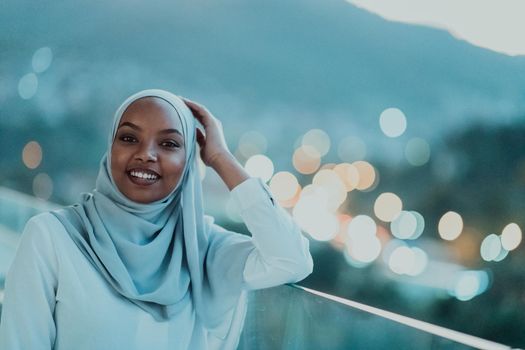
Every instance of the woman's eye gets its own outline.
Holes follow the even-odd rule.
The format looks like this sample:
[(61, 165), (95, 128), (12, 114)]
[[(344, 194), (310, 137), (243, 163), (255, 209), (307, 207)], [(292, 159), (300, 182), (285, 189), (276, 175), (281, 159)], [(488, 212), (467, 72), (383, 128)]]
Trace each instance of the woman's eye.
[(127, 135), (124, 135), (123, 137), (122, 135), (120, 139), (125, 142), (135, 142), (135, 138), (132, 137)]
[(180, 146), (175, 142), (173, 141), (165, 141), (160, 144), (164, 147), (171, 148), (176, 148)]

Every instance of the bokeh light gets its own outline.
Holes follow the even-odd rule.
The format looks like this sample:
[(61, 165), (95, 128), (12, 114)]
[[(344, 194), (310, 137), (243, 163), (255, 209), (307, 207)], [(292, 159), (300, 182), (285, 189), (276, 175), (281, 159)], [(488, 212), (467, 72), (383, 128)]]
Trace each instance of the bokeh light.
[(312, 184), (324, 189), (328, 196), (328, 202), (329, 210), (335, 211), (346, 199), (347, 193), (345, 185), (336, 172), (332, 170), (328, 169), (323, 169), (316, 173), (317, 174), (313, 177)]
[(321, 162), (321, 155), (313, 146), (303, 145), (296, 149), (293, 155), (293, 160), (292, 158), (294, 168), (301, 174), (312, 174), (319, 169)]
[(461, 271), (458, 276), (453, 286), (452, 290), (449, 291), (450, 294), (454, 296), (459, 300), (463, 301), (467, 301), (484, 292), (488, 288), (489, 282), (489, 278), (488, 274), (484, 271)]
[(39, 143), (35, 141), (29, 141), (24, 147), (22, 153), (22, 159), (25, 166), (30, 169), (34, 169), (38, 167), (42, 160), (43, 154), (42, 149)]
[(517, 248), (521, 242), (522, 238), (522, 232), (519, 226), (514, 223), (509, 223), (503, 230), (501, 236), (501, 241), (502, 245), (505, 250), (509, 251), (513, 250)]
[(407, 246), (401, 246), (394, 249), (389, 258), (388, 263), (389, 267), (394, 273), (402, 275), (403, 274), (408, 274), (412, 270), (416, 260), (415, 256), (414, 251)]
[(360, 138), (352, 136), (344, 137), (339, 143), (338, 150), (338, 155), (342, 162), (352, 162), (365, 159), (367, 149), (365, 144)]
[(377, 236), (373, 235), (365, 235), (354, 235), (348, 239), (348, 254), (355, 260), (361, 263), (370, 263), (377, 259), (381, 252), (381, 243)]
[(376, 235), (377, 230), (377, 226), (374, 220), (370, 217), (366, 215), (358, 215), (353, 218), (348, 224), (347, 234), (350, 237), (362, 235)]
[(34, 177), (32, 186), (34, 195), (38, 198), (45, 200), (48, 200), (51, 196), (53, 192), (53, 182), (49, 175), (45, 173), (39, 173)]
[(371, 217), (364, 215), (358, 215), (352, 219), (348, 224), (347, 231), (347, 244), (348, 254), (355, 260), (361, 263), (370, 263), (376, 259), (381, 254), (381, 243), (379, 239), (376, 235), (377, 231), (377, 226), (375, 222)]
[(282, 171), (275, 174), (272, 178), (270, 182), (269, 186), (275, 198), (279, 201), (287, 201), (291, 199), (296, 195), (298, 190), (300, 186), (296, 177), (291, 173), (286, 171)]
[(347, 192), (354, 190), (357, 186), (359, 182), (359, 172), (357, 168), (353, 165), (348, 163), (341, 163), (336, 165), (333, 169), (337, 174), (344, 184)]
[(461, 233), (463, 229), (463, 222), (462, 218), (457, 212), (449, 211), (443, 215), (439, 221), (438, 227), (438, 231), (441, 237), (446, 240), (453, 240), (457, 238)]
[(409, 140), (405, 148), (405, 156), (409, 164), (416, 166), (421, 166), (425, 164), (429, 161), (430, 157), (430, 147), (428, 143), (424, 139), (420, 138), (414, 138)]
[(255, 131), (248, 131), (241, 136), (238, 143), (238, 150), (243, 157), (248, 158), (254, 155), (259, 154), (264, 154), (267, 150), (267, 140), (265, 136), (259, 132)]
[(35, 73), (30, 73), (25, 75), (20, 79), (20, 80), (18, 84), (18, 92), (20, 97), (24, 99), (29, 99), (33, 97), (36, 93), (38, 88), (38, 79)]
[[(321, 157), (327, 154), (330, 148), (331, 142), (329, 137), (327, 133), (320, 129), (312, 129), (305, 134), (302, 139), (302, 146), (310, 146), (316, 149)], [(308, 152), (311, 148), (305, 148), (305, 151)], [(313, 156), (317, 156), (314, 153)]]
[(403, 205), (401, 199), (397, 195), (393, 193), (387, 192), (379, 195), (375, 202), (374, 207), (374, 212), (376, 216), (381, 220), (385, 222), (390, 222), (396, 218), (400, 214)]
[(401, 211), (399, 215), (392, 221), (391, 225), (391, 229), (392, 235), (399, 239), (408, 239), (414, 235), (415, 235), (417, 228), (417, 223), (418, 225), (417, 219), (413, 213), (409, 211)]
[(492, 261), (496, 259), (500, 255), (502, 248), (501, 241), (498, 235), (494, 234), (490, 234), (483, 240), (480, 249), (480, 253), (483, 260), (488, 261)]
[(274, 171), (274, 166), (272, 161), (268, 157), (264, 155), (259, 154), (253, 156), (248, 159), (244, 167), (248, 174), (253, 177), (259, 177), (265, 182), (271, 179)]
[(392, 138), (397, 137), (401, 135), (405, 132), (407, 125), (406, 117), (402, 111), (397, 108), (387, 108), (381, 113), (379, 122), (381, 129), (385, 135)]
[(373, 166), (369, 163), (365, 161), (357, 161), (352, 164), (358, 171), (359, 175), (359, 181), (356, 187), (357, 189), (362, 191), (371, 189), (376, 183), (376, 172)]
[(53, 55), (52, 50), (48, 47), (43, 47), (35, 51), (32, 58), (32, 65), (34, 72), (39, 73), (41, 73), (47, 70), (51, 64), (53, 57)]
[(314, 239), (322, 241), (326, 241), (332, 239), (336, 236), (339, 229), (339, 222), (337, 216), (328, 210), (328, 195), (325, 189), (313, 184), (304, 187), (298, 200), (292, 211), (292, 215), (301, 228)]
[(411, 249), (414, 255), (414, 259), (413, 264), (411, 268), (407, 270), (406, 274), (410, 275), (411, 276), (415, 276), (419, 275), (425, 271), (427, 267), (428, 263), (428, 256), (426, 252), (420, 248), (416, 247), (412, 247), (409, 249)]

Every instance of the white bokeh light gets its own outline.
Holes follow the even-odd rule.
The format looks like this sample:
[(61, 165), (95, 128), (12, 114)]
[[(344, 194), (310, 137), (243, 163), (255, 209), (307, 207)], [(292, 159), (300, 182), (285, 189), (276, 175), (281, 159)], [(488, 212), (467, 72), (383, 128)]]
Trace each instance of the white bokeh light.
[(461, 233), (463, 229), (463, 222), (462, 218), (457, 212), (449, 211), (442, 216), (439, 222), (438, 227), (438, 231), (441, 237), (446, 240), (453, 240), (457, 238)]
[(400, 198), (395, 194), (390, 192), (386, 192), (379, 195), (374, 204), (374, 212), (376, 216), (381, 220), (385, 222), (390, 222), (394, 220), (398, 217), (402, 210), (403, 204)]
[(253, 156), (248, 159), (244, 167), (246, 171), (250, 176), (255, 177), (259, 177), (265, 182), (269, 181), (273, 174), (274, 170), (274, 166), (272, 161), (268, 157), (264, 155), (259, 154)]
[(517, 248), (521, 242), (522, 238), (522, 232), (519, 226), (514, 223), (510, 223), (503, 229), (501, 237), (501, 241), (503, 248), (509, 251), (513, 250)]
[(43, 47), (35, 51), (32, 58), (32, 65), (34, 72), (39, 73), (41, 73), (47, 70), (51, 64), (53, 57), (53, 55), (52, 50), (48, 47)]
[[(312, 129), (305, 134), (302, 139), (302, 146), (310, 146), (316, 149), (319, 153), (321, 157), (327, 154), (330, 148), (331, 143), (330, 138), (327, 133), (320, 129)], [(308, 148), (305, 149), (308, 150)]]
[(500, 254), (502, 248), (500, 238), (495, 234), (490, 234), (483, 240), (480, 249), (480, 253), (483, 260), (488, 261), (492, 261), (496, 259)]
[(396, 108), (387, 108), (381, 113), (380, 118), (380, 125), (381, 129), (386, 136), (394, 138), (401, 136), (405, 132), (407, 125), (406, 118), (404, 114), (400, 109)]
[(38, 88), (38, 79), (35, 73), (30, 73), (25, 75), (20, 79), (20, 80), (18, 84), (18, 90), (19, 96), (23, 99), (29, 99), (33, 97), (36, 93)]

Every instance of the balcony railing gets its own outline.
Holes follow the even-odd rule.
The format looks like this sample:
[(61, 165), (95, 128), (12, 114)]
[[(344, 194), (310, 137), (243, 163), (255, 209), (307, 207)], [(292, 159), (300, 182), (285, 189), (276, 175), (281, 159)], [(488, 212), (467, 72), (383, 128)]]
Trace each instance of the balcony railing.
[[(475, 337), (359, 303), (296, 285), (286, 285), (252, 292), (249, 296), (249, 305), (239, 348), (248, 350), (285, 349), (317, 350), (324, 349), (475, 349), (497, 350), (510, 349), (510, 347)], [(19, 237), (27, 220), (40, 212), (54, 209), (56, 205), (4, 188), (0, 188), (0, 304), (2, 299), (3, 284), (6, 272), (15, 252)]]

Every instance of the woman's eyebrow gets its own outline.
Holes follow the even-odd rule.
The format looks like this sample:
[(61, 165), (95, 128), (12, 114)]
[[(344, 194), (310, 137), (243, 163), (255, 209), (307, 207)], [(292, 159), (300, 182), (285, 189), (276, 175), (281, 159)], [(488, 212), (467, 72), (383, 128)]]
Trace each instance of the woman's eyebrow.
[[(124, 122), (119, 126), (119, 130), (122, 127), (127, 126), (138, 131), (139, 131), (143, 130), (137, 125), (130, 122)], [(171, 128), (169, 129), (165, 129), (160, 131), (159, 133), (164, 134), (176, 133), (183, 137), (182, 133), (177, 129)]]

